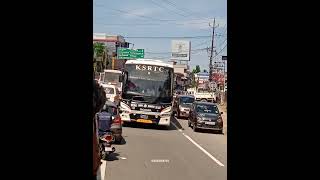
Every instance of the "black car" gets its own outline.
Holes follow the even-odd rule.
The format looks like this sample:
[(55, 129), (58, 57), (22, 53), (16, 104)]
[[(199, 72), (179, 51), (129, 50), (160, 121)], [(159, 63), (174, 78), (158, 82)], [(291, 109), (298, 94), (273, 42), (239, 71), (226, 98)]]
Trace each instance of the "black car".
[(223, 115), (223, 112), (219, 112), (219, 110), (216, 104), (215, 103), (203, 102), (194, 102), (191, 109), (189, 118), (188, 122), (188, 126), (193, 128), (193, 132), (194, 130), (195, 132), (199, 129), (208, 129), (218, 131), (221, 135), (223, 132), (223, 120), (221, 116), (222, 113)]
[(174, 111), (175, 115), (179, 118), (184, 117), (189, 117), (189, 113), (192, 105), (195, 100), (195, 97), (190, 95), (180, 95), (178, 96), (177, 96), (174, 102)]

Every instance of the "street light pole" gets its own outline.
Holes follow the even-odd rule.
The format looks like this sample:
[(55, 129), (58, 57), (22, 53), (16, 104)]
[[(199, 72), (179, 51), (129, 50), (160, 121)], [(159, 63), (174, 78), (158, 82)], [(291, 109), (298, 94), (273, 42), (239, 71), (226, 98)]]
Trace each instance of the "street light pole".
[(212, 30), (212, 34), (211, 49), (210, 57), (209, 66), (209, 81), (211, 84), (212, 80), (212, 73), (213, 69), (212, 65), (213, 51), (214, 39), (215, 23), (215, 17), (214, 20)]

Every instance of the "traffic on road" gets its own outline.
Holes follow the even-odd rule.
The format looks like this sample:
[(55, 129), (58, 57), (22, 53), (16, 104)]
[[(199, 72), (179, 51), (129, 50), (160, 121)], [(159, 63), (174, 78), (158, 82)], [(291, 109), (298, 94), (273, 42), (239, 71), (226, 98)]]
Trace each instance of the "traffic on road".
[(144, 1), (116, 1), (94, 0), (93, 45), (94, 109), (94, 135), (93, 154), (94, 160), (93, 175), (95, 179), (104, 180), (227, 180), (227, 28), (227, 0), (221, 0), (209, 1), (205, 0), (189, 1), (176, 0)]
[(174, 69), (173, 65), (154, 59), (127, 60), (120, 75), (111, 82), (104, 79), (108, 76), (102, 72), (96, 82), (104, 91), (105, 100), (102, 108), (97, 112), (95, 117), (99, 139), (99, 149), (101, 164), (97, 175), (98, 179), (118, 180), (133, 179), (131, 180), (151, 179), (226, 179), (227, 154), (226, 145), (227, 136), (224, 132), (224, 121), (227, 121), (222, 116), (223, 112), (215, 101), (211, 102), (200, 101), (193, 95), (185, 91), (177, 90), (174, 85)]

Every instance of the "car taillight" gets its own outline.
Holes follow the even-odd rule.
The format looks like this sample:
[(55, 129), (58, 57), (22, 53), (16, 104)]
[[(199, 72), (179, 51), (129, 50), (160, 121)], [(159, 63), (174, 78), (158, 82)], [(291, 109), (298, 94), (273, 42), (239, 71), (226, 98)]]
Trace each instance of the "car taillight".
[(221, 117), (219, 117), (217, 121), (218, 123), (222, 123), (223, 121)]
[(112, 135), (106, 135), (105, 138), (106, 141), (112, 141)]

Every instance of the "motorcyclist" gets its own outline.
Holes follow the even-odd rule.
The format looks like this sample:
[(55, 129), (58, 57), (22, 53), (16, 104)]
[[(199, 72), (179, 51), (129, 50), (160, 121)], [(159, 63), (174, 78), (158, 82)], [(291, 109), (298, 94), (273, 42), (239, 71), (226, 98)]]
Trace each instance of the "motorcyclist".
[(98, 125), (99, 129), (99, 136), (101, 136), (105, 134), (106, 132), (110, 132), (110, 128), (111, 128), (112, 121), (111, 116), (112, 118), (112, 113), (110, 112), (108, 112), (108, 108), (107, 105), (104, 105), (102, 109), (98, 114), (97, 112), (97, 119), (99, 126)]
[(98, 130), (98, 124), (96, 119), (95, 116), (96, 113), (99, 112), (105, 103), (106, 99), (105, 91), (104, 90), (97, 82), (98, 81), (94, 81), (93, 84), (93, 112), (92, 116), (93, 122), (93, 178), (96, 179), (99, 177), (99, 170), (101, 163), (99, 147)]

